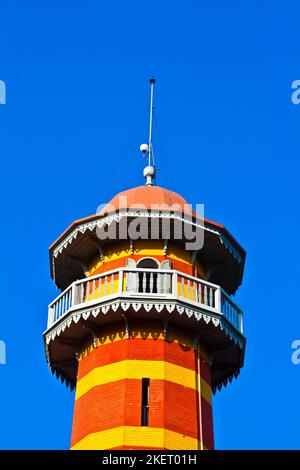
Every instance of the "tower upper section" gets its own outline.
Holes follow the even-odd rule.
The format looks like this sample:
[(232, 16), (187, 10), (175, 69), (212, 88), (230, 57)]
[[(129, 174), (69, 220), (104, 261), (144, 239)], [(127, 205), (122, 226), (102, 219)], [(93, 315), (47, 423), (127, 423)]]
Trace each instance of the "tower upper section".
[[(140, 186), (119, 193), (95, 215), (74, 221), (50, 247), (51, 275), (58, 287), (64, 289), (73, 282), (85, 277), (90, 261), (98, 255), (103, 256), (104, 251), (118, 240), (128, 240), (132, 248), (136, 237), (146, 240), (162, 240), (164, 244), (164, 251), (167, 251), (167, 245), (171, 241), (185, 247), (192, 238), (202, 239), (203, 243), (199, 249), (199, 244), (188, 248), (193, 262), (197, 259), (201, 261), (206, 272), (206, 278), (211, 282), (218, 284), (229, 294), (234, 294), (242, 282), (245, 258), (245, 251), (226, 228), (222, 225), (199, 216), (180, 194), (158, 186)], [(139, 223), (140, 231), (130, 232), (130, 226)]]
[[(145, 321), (161, 319), (162, 325), (173, 323), (189, 329), (194, 341), (201, 339), (212, 355), (212, 388), (219, 386), (238, 373), (243, 363), (245, 340), (243, 334), (242, 312), (230, 297), (242, 282), (245, 257), (245, 252), (224, 226), (199, 216), (182, 196), (170, 190), (156, 186), (140, 186), (119, 193), (95, 215), (73, 222), (67, 229), (50, 247), (51, 273), (56, 285), (64, 291), (49, 306), (48, 328), (45, 334), (46, 349), (50, 368), (72, 385), (76, 382), (76, 356), (90, 337), (97, 337), (103, 325), (123, 321), (124, 317), (139, 318)], [(191, 240), (191, 235), (203, 242), (191, 249), (186, 246)]]

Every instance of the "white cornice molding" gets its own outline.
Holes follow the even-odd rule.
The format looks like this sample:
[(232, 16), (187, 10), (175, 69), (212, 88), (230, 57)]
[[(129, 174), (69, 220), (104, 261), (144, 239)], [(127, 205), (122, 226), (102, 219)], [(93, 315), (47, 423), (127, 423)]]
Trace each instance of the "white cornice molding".
[(206, 231), (217, 235), (220, 239), (220, 241), (229, 252), (240, 262), (242, 261), (242, 257), (238, 251), (220, 231), (204, 225), (204, 221), (201, 222), (193, 221), (191, 217), (183, 216), (178, 213), (174, 213), (167, 211), (154, 211), (150, 212), (146, 210), (141, 210), (125, 209), (113, 214), (109, 214), (106, 216), (100, 216), (94, 220), (89, 222), (79, 224), (67, 235), (60, 242), (53, 250), (53, 257), (56, 258), (77, 238), (78, 234), (83, 234), (88, 230), (93, 231), (97, 228), (101, 228), (106, 225), (110, 225), (113, 221), (119, 223), (122, 218), (129, 217), (156, 218), (166, 218), (175, 220), (186, 223), (194, 227), (202, 229)]
[(86, 320), (92, 315), (95, 319), (99, 314), (107, 315), (111, 309), (114, 312), (120, 308), (125, 312), (131, 307), (137, 313), (142, 307), (148, 314), (151, 309), (155, 309), (159, 314), (165, 307), (170, 314), (176, 311), (180, 315), (185, 315), (189, 318), (193, 317), (198, 321), (204, 321), (207, 325), (211, 322), (214, 326), (219, 328), (224, 331), (227, 336), (242, 349), (243, 349), (245, 342), (244, 336), (236, 331), (234, 327), (230, 325), (226, 318), (221, 315), (216, 314), (212, 312), (201, 312), (201, 311), (191, 307), (187, 307), (180, 302), (153, 302), (124, 301), (108, 301), (105, 305), (94, 307), (90, 307), (76, 311), (71, 311), (67, 314), (66, 318), (62, 317), (57, 323), (44, 333), (45, 343), (47, 345), (68, 328), (74, 323), (77, 324), (81, 319)]
[[(242, 351), (242, 358), (245, 345), (245, 338), (232, 327), (226, 319), (220, 315), (209, 312), (204, 313), (193, 308), (189, 308), (177, 302), (172, 303), (168, 302), (164, 303), (127, 301), (110, 301), (104, 305), (93, 308), (90, 307), (79, 311), (68, 312), (67, 318), (62, 318), (59, 322), (44, 333), (46, 356), (50, 371), (54, 374), (69, 386), (70, 384), (71, 391), (74, 388), (75, 384), (66, 379), (59, 371), (55, 370), (51, 363), (49, 348), (50, 343), (54, 341), (74, 323), (78, 325), (78, 322), (87, 320), (91, 316), (95, 318), (101, 315), (107, 315), (111, 311), (116, 312), (119, 308), (122, 312), (126, 312), (131, 306), (136, 313), (143, 308), (145, 312), (149, 313), (151, 309), (155, 309), (158, 314), (165, 308), (171, 316), (175, 311), (180, 315), (185, 315), (189, 318), (194, 317), (199, 323), (202, 322), (207, 325), (210, 324), (224, 332)], [(221, 380), (212, 389), (213, 393), (225, 386), (239, 375), (240, 367), (237, 367), (235, 371), (229, 376)]]

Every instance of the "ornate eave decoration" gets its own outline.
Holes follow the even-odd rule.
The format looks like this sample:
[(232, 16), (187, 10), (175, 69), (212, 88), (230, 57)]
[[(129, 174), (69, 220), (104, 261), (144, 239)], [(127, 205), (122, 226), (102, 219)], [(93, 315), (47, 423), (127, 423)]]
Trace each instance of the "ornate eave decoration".
[[(69, 386), (70, 385), (71, 391), (74, 387), (75, 383), (65, 377), (58, 371), (52, 367), (49, 351), (49, 344), (56, 339), (74, 323), (76, 324), (82, 321), (86, 321), (91, 317), (96, 318), (100, 315), (109, 315), (110, 311), (116, 312), (119, 308), (125, 313), (131, 308), (136, 312), (143, 310), (148, 313), (153, 309), (159, 314), (165, 308), (170, 316), (175, 312), (182, 316), (187, 316), (190, 320), (193, 316), (199, 323), (201, 322), (206, 325), (210, 324), (217, 328), (226, 334), (232, 342), (238, 346), (242, 352), (244, 352), (246, 339), (223, 317), (211, 312), (204, 313), (195, 308), (188, 307), (183, 304), (179, 304), (175, 302), (171, 303), (145, 301), (145, 302), (133, 300), (116, 301), (112, 300), (100, 306), (95, 306), (83, 308), (79, 311), (70, 311), (48, 330), (44, 334), (45, 347), (47, 360), (50, 370), (54, 374)], [(229, 376), (216, 383), (212, 389), (213, 393), (225, 386), (239, 375), (241, 365)], [(242, 358), (241, 363), (243, 360), (243, 353)]]
[(189, 224), (193, 229), (200, 229), (217, 236), (220, 242), (225, 248), (231, 256), (235, 258), (240, 265), (243, 260), (242, 254), (238, 250), (221, 231), (206, 225), (203, 219), (199, 219), (189, 216), (183, 216), (182, 213), (170, 211), (153, 211), (133, 209), (122, 209), (114, 213), (100, 216), (88, 222), (78, 224), (70, 233), (65, 235), (59, 243), (53, 248), (52, 257), (52, 267), (53, 277), (55, 281), (55, 259), (76, 239), (79, 234), (83, 234), (87, 231), (93, 232), (96, 229), (100, 229), (106, 226), (110, 226), (113, 222), (118, 223), (124, 218), (133, 218), (137, 217), (146, 218), (157, 218), (175, 220), (181, 223)]

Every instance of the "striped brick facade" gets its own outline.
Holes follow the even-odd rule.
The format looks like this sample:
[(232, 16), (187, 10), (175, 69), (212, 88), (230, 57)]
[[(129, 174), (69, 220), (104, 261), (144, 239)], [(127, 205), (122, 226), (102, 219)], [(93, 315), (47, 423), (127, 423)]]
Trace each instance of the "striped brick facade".
[[(87, 345), (80, 357), (79, 362), (71, 445), (72, 449), (213, 449), (213, 433), (210, 376), (210, 367), (205, 351), (200, 348), (200, 353), (192, 347), (188, 332), (171, 327), (166, 340), (163, 336), (162, 325), (153, 321), (134, 323), (130, 325), (130, 335), (128, 339), (121, 325), (110, 326), (100, 337), (96, 348)], [(142, 378), (150, 379), (149, 394), (149, 426), (141, 426), (142, 392)]]

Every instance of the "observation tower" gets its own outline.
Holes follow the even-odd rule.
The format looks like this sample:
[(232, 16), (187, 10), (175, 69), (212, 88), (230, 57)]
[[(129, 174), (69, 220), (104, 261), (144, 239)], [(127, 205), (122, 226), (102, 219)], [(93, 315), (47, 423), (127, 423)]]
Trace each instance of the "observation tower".
[(51, 372), (71, 389), (76, 388), (71, 444), (71, 449), (153, 449), (188, 450), (214, 449), (212, 401), (212, 393), (237, 377), (244, 361), (245, 339), (243, 333), (243, 314), (232, 298), (242, 281), (245, 258), (245, 251), (223, 225), (206, 219), (194, 212), (181, 195), (154, 184), (156, 168), (153, 162), (152, 129), (154, 79), (151, 79), (150, 128), (148, 144), (142, 144), (140, 150), (148, 160), (144, 171), (145, 185), (123, 191), (114, 197), (99, 213), (73, 222), (50, 247), (51, 276), (61, 292), (49, 305), (47, 329), (44, 334), (46, 356)]

